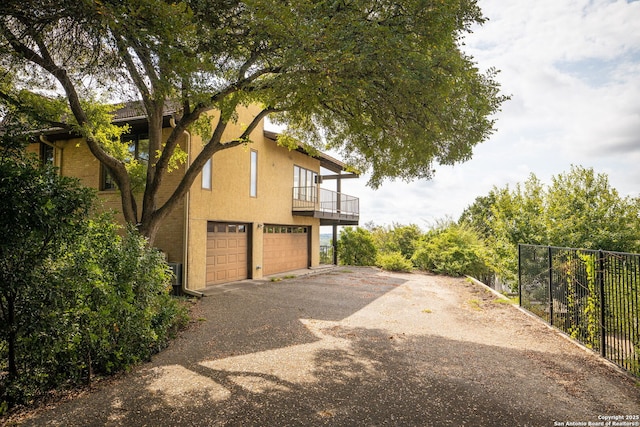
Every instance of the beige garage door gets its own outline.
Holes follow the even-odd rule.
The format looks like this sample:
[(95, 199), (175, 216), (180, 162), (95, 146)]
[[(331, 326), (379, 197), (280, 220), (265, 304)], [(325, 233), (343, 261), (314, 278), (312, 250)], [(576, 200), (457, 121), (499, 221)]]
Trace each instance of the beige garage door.
[(248, 224), (238, 224), (209, 222), (207, 226), (207, 261), (206, 284), (211, 285), (246, 279), (248, 275)]
[(309, 254), (308, 250), (309, 234), (309, 227), (278, 226), (270, 225), (266, 225), (264, 231), (264, 250), (263, 267), (264, 275), (268, 275), (300, 269), (306, 269), (309, 265)]

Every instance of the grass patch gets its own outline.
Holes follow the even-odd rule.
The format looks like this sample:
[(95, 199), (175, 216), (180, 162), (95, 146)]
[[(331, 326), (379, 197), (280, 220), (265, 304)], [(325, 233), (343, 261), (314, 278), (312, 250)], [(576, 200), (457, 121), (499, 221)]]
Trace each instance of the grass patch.
[(481, 304), (480, 300), (476, 299), (472, 299), (467, 302), (470, 307), (475, 310), (482, 310)]
[(273, 277), (269, 278), (270, 282), (279, 282), (283, 280), (296, 278), (298, 276), (294, 275), (287, 275), (283, 276)]
[(518, 305), (518, 297), (514, 297), (512, 298), (498, 298), (492, 301), (496, 304)]

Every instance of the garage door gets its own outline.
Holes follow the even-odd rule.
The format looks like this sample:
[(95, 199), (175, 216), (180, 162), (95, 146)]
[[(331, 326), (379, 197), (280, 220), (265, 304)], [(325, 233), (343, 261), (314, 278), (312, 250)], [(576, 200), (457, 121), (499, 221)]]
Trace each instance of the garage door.
[(264, 247), (263, 270), (265, 275), (269, 275), (299, 269), (306, 269), (309, 265), (309, 227), (278, 226), (270, 225), (266, 225), (264, 231)]
[(211, 285), (246, 279), (248, 275), (248, 224), (240, 224), (209, 222), (207, 226), (207, 261), (206, 284)]

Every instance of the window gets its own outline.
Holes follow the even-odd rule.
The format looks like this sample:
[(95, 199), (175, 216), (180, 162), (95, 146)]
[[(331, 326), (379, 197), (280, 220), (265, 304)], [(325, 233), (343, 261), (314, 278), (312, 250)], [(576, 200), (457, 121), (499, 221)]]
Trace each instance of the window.
[(117, 187), (115, 181), (109, 172), (107, 168), (103, 165), (101, 165), (101, 173), (100, 171), (101, 176), (99, 190), (104, 191), (116, 190)]
[(271, 234), (280, 234), (307, 233), (308, 229), (307, 227), (283, 226), (273, 226), (265, 226), (264, 233)]
[[(147, 134), (134, 134), (132, 135), (126, 135), (121, 137), (122, 143), (128, 143), (128, 149), (132, 158), (137, 160), (145, 165), (148, 163), (149, 157), (149, 140)], [(110, 174), (107, 168), (101, 164), (99, 189), (102, 191), (106, 191), (115, 190), (117, 187), (113, 178)]]
[(48, 144), (42, 143), (40, 145), (40, 160), (43, 165), (49, 164), (53, 165), (54, 163), (54, 147)]
[(202, 188), (204, 189), (211, 190), (212, 186), (212, 158), (208, 159), (203, 168), (201, 173), (202, 177)]
[(207, 232), (212, 233), (247, 233), (247, 224), (222, 223), (208, 222), (207, 225)]
[(257, 160), (258, 154), (256, 150), (251, 150), (250, 165), (250, 197), (257, 197), (257, 166), (258, 168)]
[(318, 176), (316, 172), (298, 166), (294, 166), (294, 199), (305, 201), (314, 201), (317, 193), (317, 186)]
[(133, 158), (143, 163), (148, 163), (149, 157), (149, 142), (148, 135), (144, 134), (138, 134), (136, 135), (127, 135), (122, 137), (122, 142), (129, 142), (129, 151)]

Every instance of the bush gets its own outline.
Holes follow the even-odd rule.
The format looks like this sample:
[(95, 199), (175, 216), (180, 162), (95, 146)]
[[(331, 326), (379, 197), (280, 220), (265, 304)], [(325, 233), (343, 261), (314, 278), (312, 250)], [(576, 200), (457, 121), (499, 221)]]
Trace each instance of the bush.
[(346, 227), (340, 234), (338, 242), (338, 255), (340, 264), (346, 265), (365, 266), (375, 265), (377, 251), (371, 234), (368, 230), (361, 228)]
[(395, 252), (399, 252), (407, 259), (411, 258), (416, 248), (417, 243), (421, 240), (423, 233), (416, 224), (404, 225), (395, 224), (391, 227), (371, 226), (371, 231), (375, 245), (378, 251), (386, 253)]
[(388, 271), (407, 272), (411, 271), (413, 266), (411, 262), (405, 258), (401, 252), (390, 252), (392, 253), (378, 254), (376, 260), (376, 265), (381, 268)]
[(17, 300), (12, 356), (7, 349), (7, 342), (0, 338), (0, 371), (7, 370), (9, 358), (13, 358), (14, 374), (0, 377), (0, 406), (6, 408), (18, 404), (25, 404), (53, 389), (74, 386), (90, 382), (93, 377), (130, 369), (133, 365), (147, 360), (165, 346), (178, 329), (187, 322), (186, 308), (170, 295), (171, 272), (160, 252), (148, 246), (146, 240), (133, 229), (123, 230), (107, 216), (75, 224), (76, 238), (61, 242), (57, 252), (46, 259), (29, 274), (28, 293), (22, 293)]
[(106, 215), (90, 222), (88, 232), (78, 248), (68, 256), (67, 262), (61, 269), (61, 276), (69, 278), (66, 282), (74, 292), (72, 308), (75, 318), (73, 332), (77, 337), (73, 350), (83, 355), (85, 359), (77, 362), (77, 376), (90, 380), (93, 374), (107, 374), (128, 369), (137, 363), (147, 360), (165, 346), (176, 330), (186, 320), (186, 311), (170, 294), (172, 288), (170, 284), (171, 272), (161, 253), (147, 244), (146, 239), (130, 228), (120, 235), (121, 227), (113, 223)]
[(477, 277), (490, 271), (489, 252), (475, 230), (465, 226), (452, 223), (440, 229), (432, 231), (418, 247), (412, 258), (412, 262), (417, 268), (439, 274), (454, 276), (470, 275)]
[(169, 281), (171, 273), (161, 253), (146, 244), (146, 240), (133, 230), (127, 230), (123, 235), (119, 235), (120, 227), (105, 217), (88, 222), (85, 233), (79, 241), (62, 249), (68, 253), (41, 275), (37, 286), (33, 286), (35, 293), (21, 312), (21, 322), (28, 324), (17, 338), (16, 354), (18, 375), (8, 380), (1, 399), (13, 404), (26, 403), (51, 389), (90, 382), (93, 377), (130, 369), (133, 365), (147, 360), (165, 346), (178, 329), (187, 322), (186, 308), (170, 295)]

